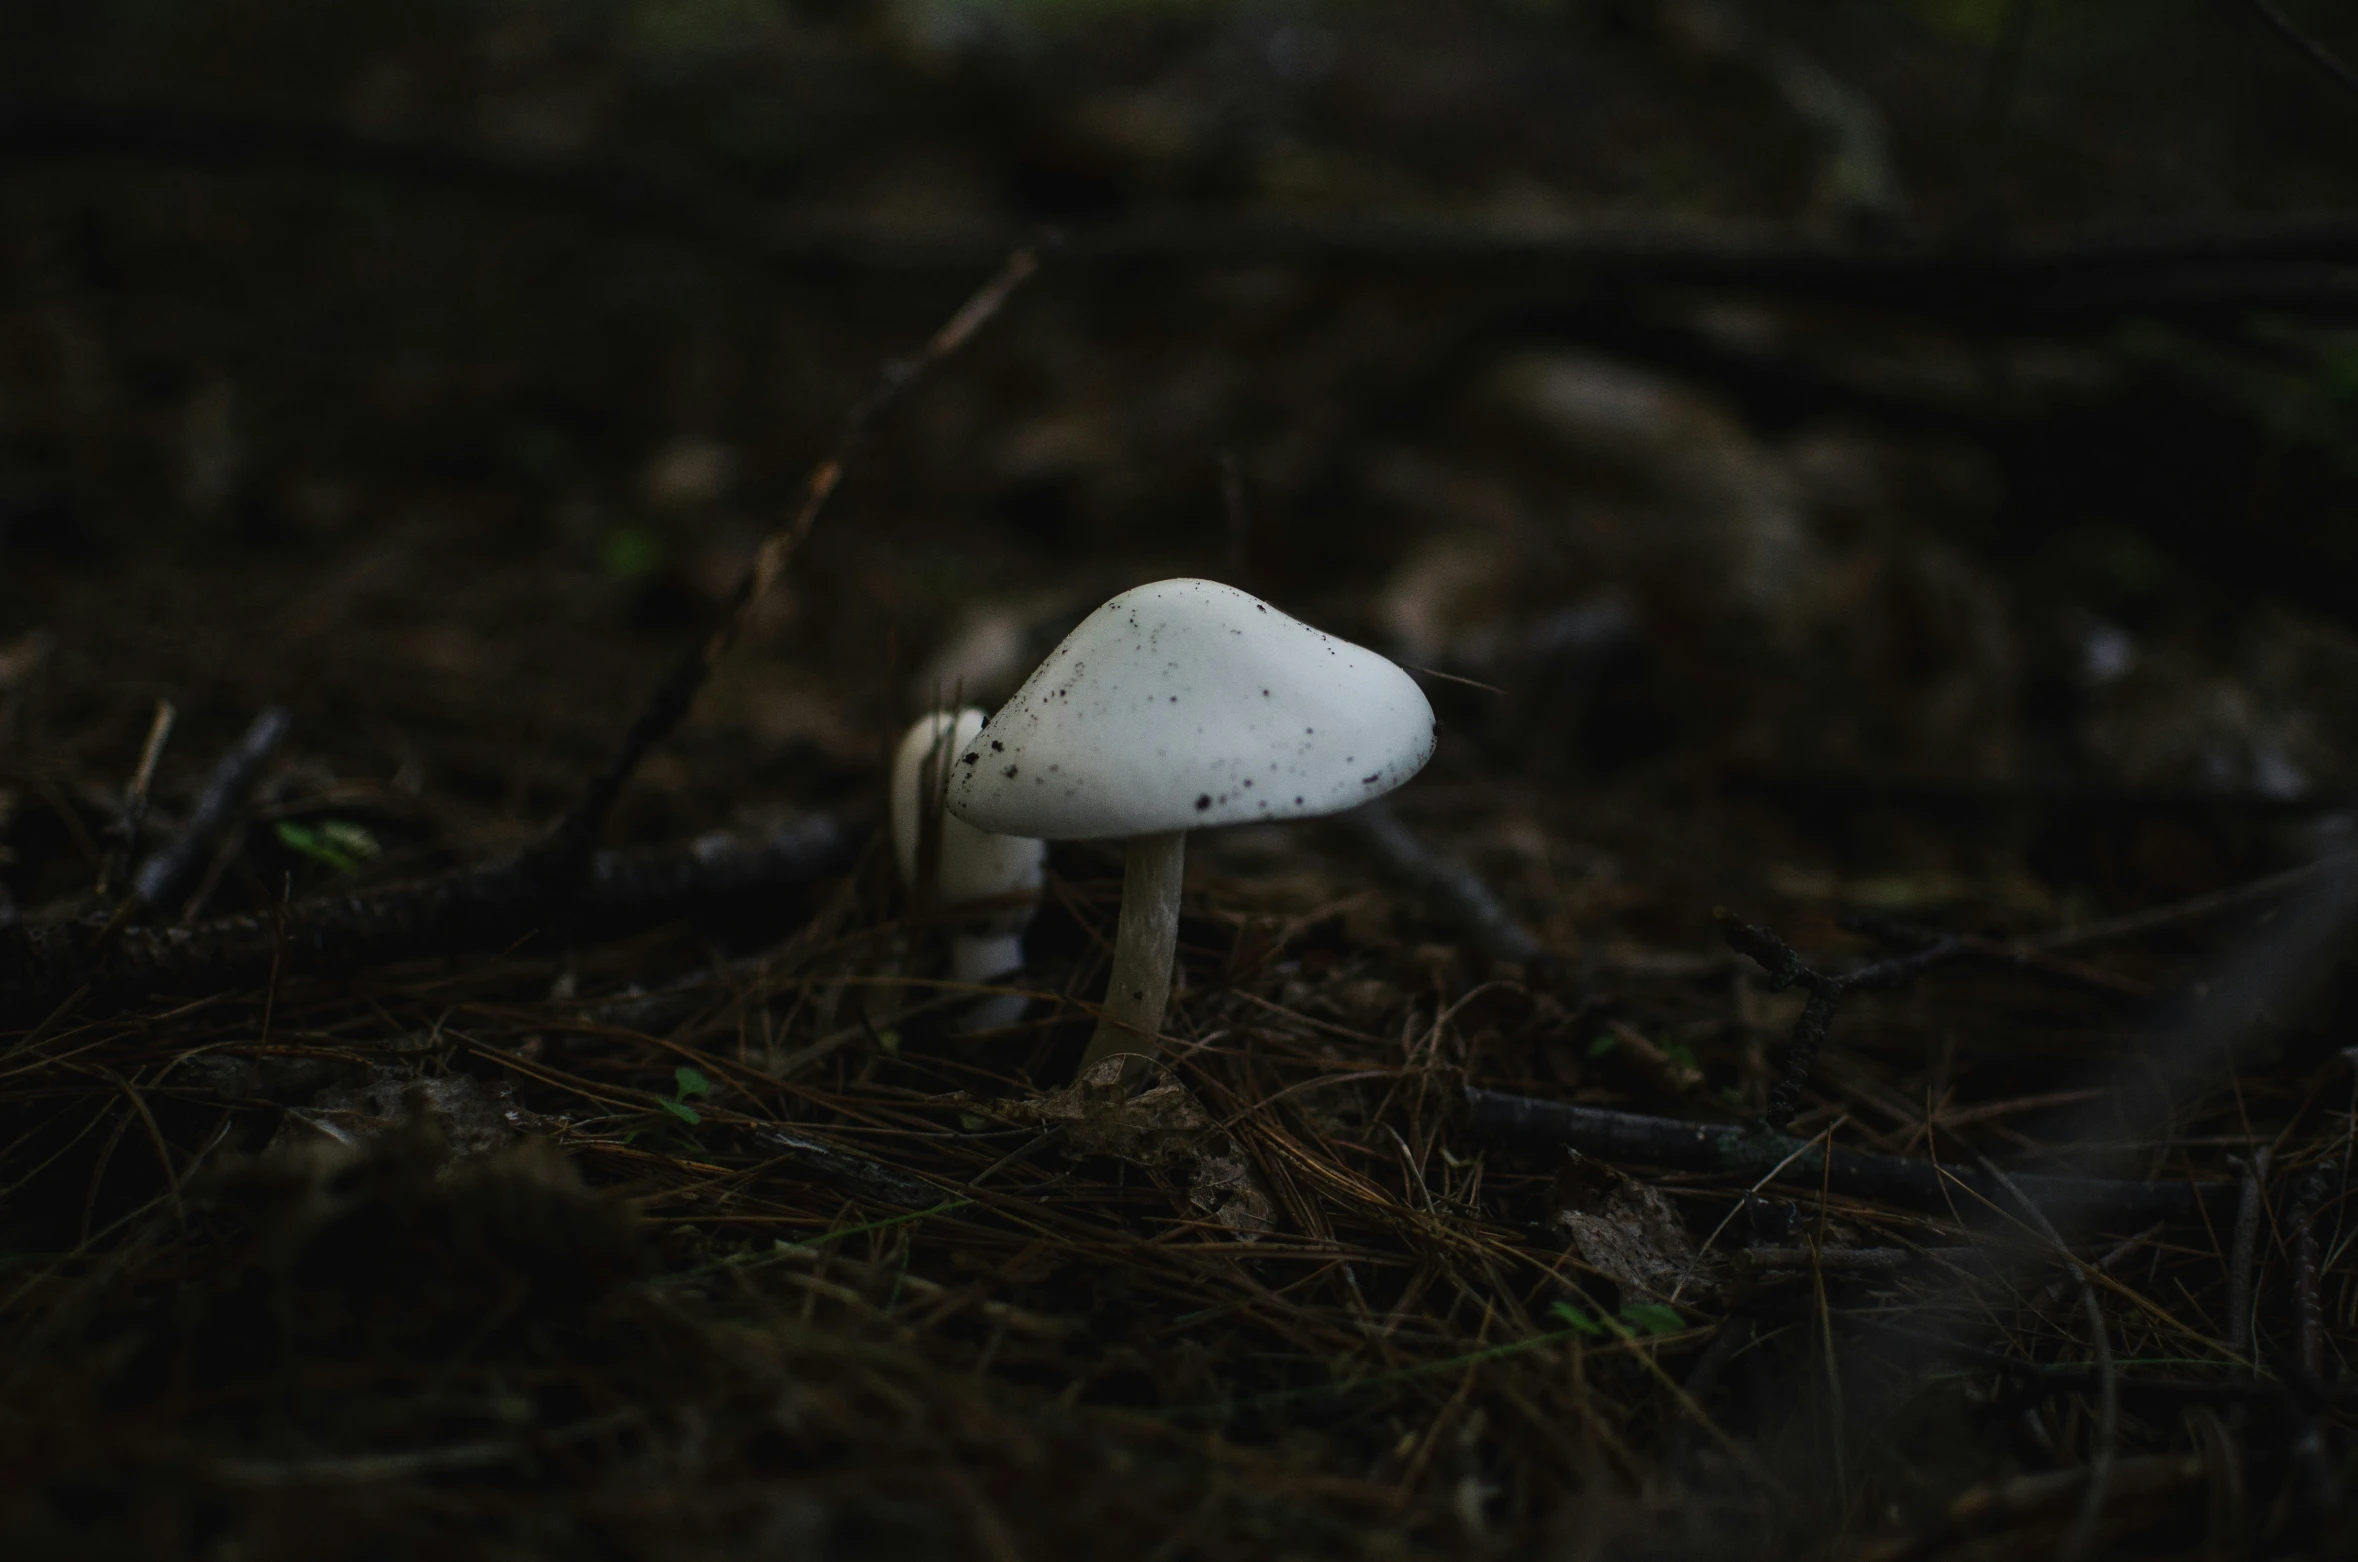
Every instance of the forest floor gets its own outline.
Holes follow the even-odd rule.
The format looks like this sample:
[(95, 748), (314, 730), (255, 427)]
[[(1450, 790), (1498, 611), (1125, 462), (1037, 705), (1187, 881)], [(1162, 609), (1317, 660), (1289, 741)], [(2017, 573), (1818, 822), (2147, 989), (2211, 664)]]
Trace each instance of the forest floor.
[[(2358, 1539), (2350, 831), (2358, 748), (2350, 263), (2343, 129), (2304, 140), (2311, 66), (2290, 52), (2217, 119), (2275, 158), (2234, 210), (2054, 107), (2103, 39), (2060, 23), (2051, 80), (2023, 76), (2017, 135), (2076, 152), (2012, 186), (1939, 141), (1929, 82), (1967, 119), (2002, 31), (1813, 21), (1810, 7), (1493, 7), (1460, 18), (1129, 12), (976, 41), (954, 6), (727, 33), (729, 9), (638, 7), (623, 43), (541, 19), (306, 42), (269, 6), (218, 23), (221, 59), (325, 50), (332, 102), (37, 108), (0, 126), (10, 286), (0, 316), (0, 1544), (10, 1557), (1116, 1557), (2346, 1555)], [(1411, 667), (1442, 719), (1439, 754), (1381, 813), (1194, 836), (1164, 1070), (1135, 1098), (1076, 1088), (1122, 889), (1118, 846), (1055, 843), (1008, 1025), (980, 1033), (878, 831), (899, 733), (946, 695), (991, 708), (1100, 600), (1178, 574), (1222, 579)], [(561, 834), (665, 677), (725, 622), (737, 631), (575, 855)], [(1039, 262), (966, 340), (868, 398), (1015, 246)], [(783, 81), (826, 135), (809, 164), (758, 110)], [(777, 184), (825, 220), (749, 221), (739, 196)], [(740, 613), (731, 593), (781, 530), (799, 545)], [(1994, 188), (2023, 231), (1972, 236)], [(160, 39), (123, 70), (179, 81)]]

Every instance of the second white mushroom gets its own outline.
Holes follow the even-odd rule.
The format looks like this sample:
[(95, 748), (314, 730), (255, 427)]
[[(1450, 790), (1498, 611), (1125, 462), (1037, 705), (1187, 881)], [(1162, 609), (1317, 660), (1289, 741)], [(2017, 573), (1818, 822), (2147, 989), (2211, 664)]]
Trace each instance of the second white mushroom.
[[(937, 711), (919, 719), (905, 734), (896, 753), (891, 780), (890, 821), (898, 868), (905, 886), (953, 919), (949, 936), (950, 974), (954, 982), (982, 984), (1002, 979), (1024, 966), (1022, 940), (1037, 908), (1032, 899), (1042, 886), (1046, 843), (1039, 838), (990, 833), (942, 812), (943, 788), (953, 756), (980, 732), (986, 717), (980, 709), (968, 708), (957, 712)], [(1028, 1001), (1021, 994), (993, 994), (978, 1001), (961, 1015), (960, 1029), (986, 1031), (1016, 1022)]]

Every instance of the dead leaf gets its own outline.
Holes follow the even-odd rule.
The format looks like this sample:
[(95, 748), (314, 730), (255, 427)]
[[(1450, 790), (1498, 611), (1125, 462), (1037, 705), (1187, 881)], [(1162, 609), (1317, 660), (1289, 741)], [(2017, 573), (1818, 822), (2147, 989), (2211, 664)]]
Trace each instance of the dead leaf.
[(1582, 1263), (1620, 1285), (1624, 1300), (1665, 1300), (1686, 1281), (1689, 1294), (1701, 1277), (1693, 1243), (1674, 1207), (1659, 1189), (1639, 1182), (1575, 1151), (1557, 1178), (1558, 1198), (1567, 1205), (1556, 1214), (1552, 1223), (1566, 1233)]
[(1248, 1239), (1275, 1227), (1275, 1209), (1249, 1158), (1229, 1133), (1219, 1127), (1183, 1083), (1162, 1063), (1148, 1063), (1149, 1083), (1135, 1094), (1124, 1094), (1122, 1079), (1127, 1057), (1100, 1060), (1070, 1086), (1033, 1097), (976, 1105), (977, 1110), (1004, 1120), (1057, 1131), (1068, 1154), (1112, 1157), (1144, 1168), (1193, 1207)]
[(315, 1096), (307, 1109), (292, 1115), (323, 1137), (348, 1146), (365, 1144), (404, 1129), (417, 1117), (431, 1118), (450, 1165), (509, 1147), (542, 1120), (521, 1110), (505, 1080), (489, 1088), (470, 1076), (412, 1077), (396, 1067), (373, 1066), (363, 1081), (333, 1085)]

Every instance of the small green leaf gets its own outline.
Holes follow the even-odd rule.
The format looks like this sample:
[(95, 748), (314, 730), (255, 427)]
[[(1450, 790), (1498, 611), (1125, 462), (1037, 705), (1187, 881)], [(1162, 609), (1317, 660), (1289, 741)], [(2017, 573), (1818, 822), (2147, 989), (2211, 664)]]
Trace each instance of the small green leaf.
[(659, 1104), (667, 1111), (690, 1125), (699, 1125), (702, 1121), (701, 1116), (695, 1109), (678, 1100), (670, 1099), (662, 1099)]
[(1620, 1318), (1631, 1327), (1644, 1333), (1657, 1335), (1677, 1332), (1684, 1327), (1683, 1319), (1674, 1309), (1661, 1303), (1638, 1302), (1625, 1305), (1620, 1312)]
[(694, 1067), (682, 1066), (675, 1069), (676, 1095), (682, 1097), (710, 1095), (713, 1087), (708, 1077)]
[(1610, 1032), (1605, 1032), (1596, 1037), (1589, 1045), (1586, 1051), (1587, 1058), (1596, 1059), (1604, 1057), (1612, 1052), (1618, 1044), (1618, 1038)]
[(896, 1029), (886, 1029), (878, 1034), (877, 1038), (883, 1050), (889, 1055), (898, 1056), (902, 1038)]
[(297, 821), (283, 820), (274, 825), (274, 833), (281, 844), (303, 856), (341, 874), (356, 872), (360, 864), (355, 857), (323, 837), (321, 833)]
[(647, 527), (621, 526), (607, 533), (601, 544), (601, 561), (609, 578), (622, 583), (637, 582), (655, 574), (663, 564), (665, 551), (661, 537)]
[(961, 1112), (958, 1119), (962, 1129), (967, 1132), (979, 1132), (987, 1126), (987, 1120), (981, 1116), (970, 1112)]
[(1699, 1067), (1695, 1054), (1686, 1044), (1673, 1040), (1665, 1040), (1659, 1044), (1663, 1054), (1676, 1064), (1689, 1068)]
[(1606, 1328), (1581, 1308), (1567, 1301), (1559, 1300), (1551, 1306), (1550, 1313), (1553, 1318), (1575, 1332), (1601, 1337), (1607, 1333)]

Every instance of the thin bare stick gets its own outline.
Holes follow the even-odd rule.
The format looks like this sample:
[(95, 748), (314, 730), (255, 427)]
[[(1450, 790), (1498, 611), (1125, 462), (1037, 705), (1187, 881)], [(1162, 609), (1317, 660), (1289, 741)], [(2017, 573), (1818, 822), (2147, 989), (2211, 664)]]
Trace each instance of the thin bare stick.
[(180, 838), (148, 858), (141, 866), (132, 886), (139, 902), (166, 910), (186, 888), (251, 792), (263, 769), (293, 723), (289, 712), (278, 706), (260, 712), (236, 746), (224, 755), (207, 778)]
[(1350, 832), (1388, 876), (1419, 891), (1438, 913), (1457, 926), (1468, 943), (1486, 958), (1543, 970), (1553, 959), (1533, 933), (1519, 922), (1484, 881), (1468, 867), (1431, 848), (1381, 800), (1336, 816), (1334, 823)]
[[(2263, 1196), (2271, 1152), (2261, 1147), (2244, 1168), (2236, 1223), (2233, 1231), (2229, 1273), (2228, 1337), (2229, 1347), (2250, 1364), (2256, 1363), (2256, 1351), (2252, 1337), (2252, 1298), (2258, 1234), (2263, 1214)], [(2247, 1376), (2256, 1371), (2256, 1366), (2247, 1366)]]
[(2293, 1228), (2292, 1274), (2296, 1331), (2296, 1351), (2293, 1378), (2300, 1410), (2289, 1450), (2301, 1477), (2311, 1512), (2321, 1517), (2339, 1508), (2335, 1474), (2317, 1412), (2323, 1398), (2324, 1340), (2321, 1295), (2321, 1251), (2317, 1227), (2321, 1206), (2338, 1169), (2330, 1160), (2311, 1167), (2296, 1183), (2290, 1215)]
[(2295, 1245), (2293, 1272), (2297, 1334), (2297, 1359), (2301, 1373), (2312, 1381), (2323, 1374), (2323, 1319), (2320, 1295), (2321, 1253), (2316, 1223), (2325, 1195), (2337, 1169), (2331, 1162), (2324, 1162), (2305, 1173), (2295, 1188), (2294, 1207), (2290, 1213)]
[(145, 820), (153, 776), (176, 719), (175, 707), (167, 700), (159, 699), (140, 757), (117, 816), (108, 829), (108, 845), (97, 880), (96, 893), (101, 900), (109, 898), (127, 870), (131, 853), (135, 850), (138, 832)]
[(2333, 859), (2322, 859), (2222, 890), (2013, 942), (2008, 948), (2025, 952), (2051, 953), (2114, 941), (2203, 920), (2283, 895), (2308, 883), (2335, 864)]
[(995, 275), (961, 306), (916, 353), (887, 363), (872, 390), (847, 415), (830, 450), (806, 478), (800, 502), (789, 520), (766, 537), (723, 605), (709, 634), (684, 654), (649, 697), (610, 759), (535, 851), (527, 867), (559, 896), (582, 879), (614, 804), (646, 755), (680, 724), (715, 667), (740, 636), (751, 609), (774, 588), (842, 480), (846, 468), (874, 422), (928, 372), (962, 348), (1040, 267), (1035, 247), (1017, 248)]
[(2099, 1386), (2099, 1415), (2096, 1450), (2090, 1465), (2086, 1490), (2069, 1536), (2058, 1554), (2061, 1562), (2073, 1562), (2087, 1554), (2103, 1510), (2117, 1443), (2119, 1394), (2109, 1340), (2088, 1267), (2076, 1259), (2049, 1218), (2004, 1172), (1985, 1156), (1980, 1158), (1981, 1169), (2008, 1191), (2077, 1277), (2083, 1308), (2088, 1321)]
[(2280, 35), (2351, 91), (2358, 92), (2358, 71), (2292, 22), (2272, 0), (2251, 0), (2253, 7)]

